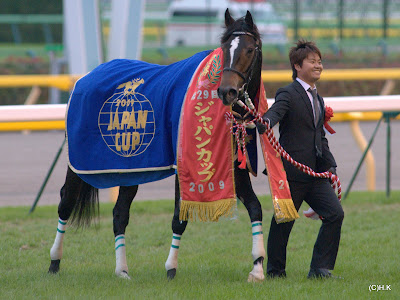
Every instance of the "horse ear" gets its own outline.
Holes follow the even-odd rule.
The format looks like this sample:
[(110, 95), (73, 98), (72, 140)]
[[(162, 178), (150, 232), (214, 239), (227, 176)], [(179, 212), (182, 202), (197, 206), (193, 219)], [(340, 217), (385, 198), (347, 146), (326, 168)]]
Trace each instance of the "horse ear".
[(230, 14), (228, 7), (225, 12), (225, 26), (228, 27), (235, 22), (235, 21)]
[(247, 9), (246, 17), (245, 15), (245, 20), (246, 24), (250, 26), (251, 29), (252, 27), (253, 29), (254, 25), (253, 19), (251, 14)]

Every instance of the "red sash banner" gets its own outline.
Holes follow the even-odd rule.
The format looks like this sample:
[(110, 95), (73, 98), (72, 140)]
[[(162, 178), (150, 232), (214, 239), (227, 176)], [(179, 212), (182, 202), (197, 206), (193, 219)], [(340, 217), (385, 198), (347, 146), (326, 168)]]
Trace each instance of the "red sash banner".
[(178, 177), (180, 186), (181, 203), (180, 208), (180, 220), (197, 219), (201, 221), (217, 221), (222, 216), (231, 215), (236, 205), (236, 196), (234, 183), (233, 152), (233, 138), (224, 115), (232, 110), (230, 106), (224, 106), (218, 97), (217, 90), (220, 84), (222, 74), (223, 50), (219, 48), (212, 52), (203, 60), (194, 74), (185, 97), (181, 115), (177, 156)]
[[(275, 150), (269, 142), (266, 134), (262, 134), (260, 137), (260, 143), (262, 148), (265, 165), (267, 170), (274, 210), (275, 219), (277, 223), (282, 223), (292, 221), (300, 217), (299, 216), (295, 208), (292, 200), (288, 182), (281, 158), (280, 154)], [(258, 97), (259, 101), (258, 111), (262, 116), (268, 109), (268, 105), (265, 93), (263, 82), (261, 81), (259, 93)]]

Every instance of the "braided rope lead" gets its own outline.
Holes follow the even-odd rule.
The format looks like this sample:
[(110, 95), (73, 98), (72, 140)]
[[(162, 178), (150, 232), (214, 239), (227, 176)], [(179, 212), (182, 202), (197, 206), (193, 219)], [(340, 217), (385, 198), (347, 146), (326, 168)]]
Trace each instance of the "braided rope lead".
[[(246, 127), (246, 123), (242, 123), (242, 124), (237, 121), (231, 112), (225, 112), (225, 117), (228, 122), (232, 122), (236, 125), (231, 126), (230, 129), (231, 134), (233, 134), (237, 143), (238, 153), (238, 161), (241, 162), (239, 166), (239, 168), (244, 169), (246, 168), (246, 159), (247, 153), (245, 139), (247, 135)], [(236, 131), (233, 130), (236, 128)]]
[(317, 173), (311, 169), (311, 168), (296, 161), (286, 152), (276, 139), (271, 128), (270, 127), (269, 123), (262, 119), (260, 113), (256, 111), (254, 106), (246, 92), (245, 97), (246, 105), (240, 100), (237, 101), (237, 104), (251, 114), (252, 114), (255, 119), (255, 121), (261, 123), (267, 127), (266, 133), (268, 138), (269, 142), (276, 151), (289, 162), (301, 171), (311, 176), (321, 178), (329, 178), (333, 189), (337, 189), (337, 196), (340, 202), (341, 200), (341, 190), (342, 192), (340, 181), (338, 176), (328, 171), (320, 173)]

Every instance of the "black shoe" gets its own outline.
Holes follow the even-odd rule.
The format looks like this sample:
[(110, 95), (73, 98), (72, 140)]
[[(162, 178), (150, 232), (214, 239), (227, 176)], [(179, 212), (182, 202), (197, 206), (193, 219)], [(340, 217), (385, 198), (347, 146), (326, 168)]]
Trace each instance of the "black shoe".
[(266, 276), (272, 279), (273, 278), (286, 278), (286, 273), (283, 269), (283, 271), (273, 271), (267, 272)]
[(319, 278), (339, 278), (341, 277), (336, 277), (332, 275), (330, 271), (327, 269), (321, 268), (317, 268), (315, 269), (310, 269), (310, 270), (307, 277), (308, 279)]

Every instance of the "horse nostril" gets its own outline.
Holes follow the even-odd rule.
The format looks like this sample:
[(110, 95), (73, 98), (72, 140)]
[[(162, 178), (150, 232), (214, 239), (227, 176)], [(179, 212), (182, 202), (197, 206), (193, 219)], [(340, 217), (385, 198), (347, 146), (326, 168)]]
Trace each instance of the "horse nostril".
[(231, 88), (228, 93), (232, 98), (236, 99), (238, 94), (237, 90), (232, 88)]
[(235, 88), (231, 87), (223, 88), (225, 87), (220, 87), (217, 89), (218, 97), (223, 101), (224, 105), (231, 105), (236, 98), (237, 98), (238, 94), (237, 90)]

